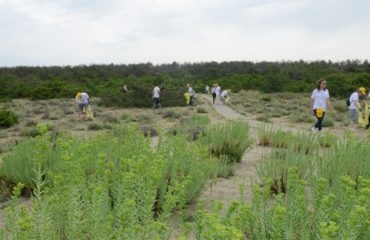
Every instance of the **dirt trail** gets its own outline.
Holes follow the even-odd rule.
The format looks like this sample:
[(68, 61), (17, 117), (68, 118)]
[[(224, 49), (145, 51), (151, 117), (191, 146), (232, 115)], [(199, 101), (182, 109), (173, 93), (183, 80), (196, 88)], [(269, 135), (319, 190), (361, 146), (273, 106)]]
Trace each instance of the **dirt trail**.
[[(240, 190), (241, 185), (244, 189), (243, 199), (250, 202), (252, 195), (252, 184), (258, 180), (258, 177), (256, 168), (260, 159), (260, 157), (264, 152), (268, 151), (268, 148), (259, 146), (256, 144), (258, 135), (258, 128), (262, 123), (252, 119), (247, 116), (244, 116), (227, 106), (219, 103), (212, 106), (216, 112), (226, 119), (231, 120), (247, 120), (250, 127), (249, 134), (254, 142), (251, 148), (244, 154), (241, 162), (236, 165), (235, 175), (227, 179), (219, 178), (215, 179), (202, 194), (199, 199), (205, 200), (207, 206), (211, 200), (217, 200), (223, 202), (226, 207), (230, 201), (240, 199), (241, 195)], [(204, 95), (203, 98), (211, 103), (212, 101), (211, 97)]]

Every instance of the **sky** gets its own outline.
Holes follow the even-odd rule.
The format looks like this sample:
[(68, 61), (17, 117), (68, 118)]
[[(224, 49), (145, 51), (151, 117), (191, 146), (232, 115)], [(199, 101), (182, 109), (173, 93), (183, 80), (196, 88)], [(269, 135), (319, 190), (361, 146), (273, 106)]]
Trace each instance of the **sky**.
[(103, 0), (0, 0), (0, 66), (17, 66), (22, 65), (35, 66), (94, 64), (123, 64), (149, 62), (156, 64), (176, 62), (227, 61), (264, 61), (325, 60), (340, 61), (348, 59), (367, 60), (370, 55), (370, 0), (364, 0)]

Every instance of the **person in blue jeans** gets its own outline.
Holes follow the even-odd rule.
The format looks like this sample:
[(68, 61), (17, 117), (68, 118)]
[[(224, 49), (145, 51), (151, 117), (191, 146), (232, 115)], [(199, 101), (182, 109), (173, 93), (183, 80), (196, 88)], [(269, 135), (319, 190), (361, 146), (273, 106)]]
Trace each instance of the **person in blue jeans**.
[(310, 114), (314, 114), (316, 116), (317, 120), (316, 124), (315, 125), (312, 129), (313, 132), (321, 131), (324, 117), (328, 105), (331, 111), (333, 111), (333, 110), (332, 106), (329, 100), (329, 91), (326, 87), (326, 83), (325, 79), (320, 79), (317, 84), (317, 88), (313, 90), (311, 97), (310, 104)]

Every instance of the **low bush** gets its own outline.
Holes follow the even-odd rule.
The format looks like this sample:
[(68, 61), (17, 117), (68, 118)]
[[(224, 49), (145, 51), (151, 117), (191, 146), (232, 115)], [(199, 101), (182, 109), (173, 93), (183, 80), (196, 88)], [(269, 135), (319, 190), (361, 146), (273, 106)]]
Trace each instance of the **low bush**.
[(255, 119), (258, 121), (269, 123), (271, 122), (270, 117), (270, 115), (266, 114), (264, 114), (259, 116)]
[(201, 107), (197, 107), (196, 109), (197, 113), (202, 113), (203, 114), (207, 113), (207, 110), (205, 108)]
[(227, 156), (231, 163), (240, 162), (245, 151), (250, 147), (251, 143), (250, 139), (248, 137), (248, 132), (249, 128), (246, 122), (236, 121), (212, 126), (207, 129), (206, 136), (209, 142), (211, 154), (217, 157), (223, 156)]
[(268, 95), (264, 95), (266, 96), (262, 96), (260, 99), (263, 101), (267, 102), (271, 102), (272, 101), (272, 97)]
[(345, 100), (341, 101), (337, 101), (333, 104), (333, 108), (340, 113), (348, 112), (348, 108), (345, 102)]
[(333, 118), (329, 115), (325, 115), (323, 122), (323, 127), (334, 127), (334, 122)]
[(143, 126), (139, 129), (141, 129), (141, 131), (145, 137), (153, 137), (158, 136), (158, 132), (157, 132), (156, 128), (155, 128), (152, 126)]
[(97, 123), (90, 123), (88, 126), (88, 130), (96, 131), (98, 130), (102, 130), (103, 128), (103, 126), (101, 124)]
[(107, 115), (103, 117), (104, 122), (116, 124), (119, 123), (119, 119), (116, 117), (111, 115)]
[(235, 170), (235, 164), (230, 160), (228, 156), (222, 155), (218, 157), (217, 162), (217, 177), (226, 178), (230, 178), (228, 177), (234, 176)]
[(180, 117), (181, 116), (177, 111), (173, 110), (164, 110), (162, 114), (162, 116), (164, 119), (168, 118), (172, 119), (176, 119)]
[(296, 123), (314, 123), (316, 120), (316, 118), (307, 112), (295, 112), (291, 114), (290, 117), (291, 120)]
[(11, 111), (6, 109), (2, 109), (1, 111), (0, 109), (0, 129), (3, 128), (8, 128), (18, 123), (18, 117)]

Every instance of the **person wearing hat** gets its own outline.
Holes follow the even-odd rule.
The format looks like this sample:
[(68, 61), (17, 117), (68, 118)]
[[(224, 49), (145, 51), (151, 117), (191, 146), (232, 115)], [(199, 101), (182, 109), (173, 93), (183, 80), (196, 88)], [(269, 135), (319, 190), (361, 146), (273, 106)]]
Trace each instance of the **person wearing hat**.
[(192, 87), (192, 85), (188, 83), (186, 86), (188, 87), (188, 92), (190, 97), (190, 101), (189, 105), (192, 106), (194, 105), (194, 100), (195, 92)]
[(217, 84), (213, 84), (212, 88), (211, 89), (212, 96), (213, 100), (213, 104), (217, 103), (216, 102), (217, 92)]
[(358, 118), (357, 114), (357, 110), (360, 110), (361, 108), (360, 101), (360, 97), (364, 96), (366, 94), (366, 90), (364, 87), (360, 87), (357, 91), (352, 93), (349, 99), (349, 106), (348, 108), (350, 112), (351, 116), (351, 124), (352, 124), (356, 123)]
[(85, 92), (78, 92), (75, 97), (76, 101), (78, 114), (78, 118), (80, 119), (81, 112), (84, 116), (85, 121), (86, 120), (86, 116), (87, 110), (89, 103), (89, 97), (87, 93)]
[(318, 119), (316, 123), (312, 129), (313, 132), (321, 131), (324, 117), (327, 109), (327, 106), (329, 106), (330, 110), (333, 111), (333, 109), (329, 100), (329, 91), (326, 87), (326, 80), (321, 78), (318, 82), (317, 87), (312, 93), (310, 103), (310, 113), (314, 115)]

